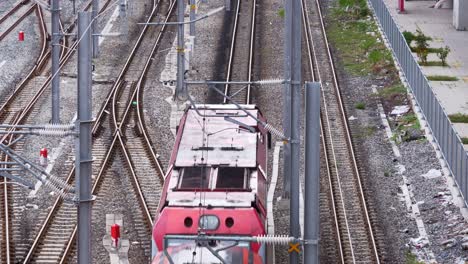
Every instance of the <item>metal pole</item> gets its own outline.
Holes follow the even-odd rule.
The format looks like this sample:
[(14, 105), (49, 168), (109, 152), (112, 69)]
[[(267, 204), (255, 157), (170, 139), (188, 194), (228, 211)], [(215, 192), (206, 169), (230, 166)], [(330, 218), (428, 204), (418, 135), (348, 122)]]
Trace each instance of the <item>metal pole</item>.
[[(290, 201), (290, 235), (297, 238), (300, 237), (299, 202), (299, 187), (300, 151), (300, 131), (301, 107), (302, 103), (301, 98), (301, 32), (302, 29), (301, 24), (301, 13), (302, 9), (300, 0), (292, 0), (286, 5), (290, 7), (286, 10), (286, 16), (287, 20), (290, 20), (291, 28), (290, 58), (291, 76), (290, 94), (291, 98), (291, 104), (290, 108), (291, 118), (291, 124), (290, 131), (291, 139), (289, 144), (290, 146)], [(290, 255), (290, 263), (299, 263), (299, 253), (293, 250)]]
[[(292, 43), (292, 2), (295, 0), (284, 0), (285, 8), (285, 23), (284, 56), (284, 74), (285, 84), (283, 90), (283, 126), (284, 134), (286, 138), (291, 138), (291, 76), (292, 72), (291, 65)], [(283, 198), (289, 198), (290, 185), (291, 165), (291, 147), (289, 143), (284, 145), (283, 185)]]
[[(196, 0), (190, 0), (190, 21), (195, 21), (196, 19), (196, 12), (195, 14), (196, 8)], [(190, 36), (195, 36), (195, 23), (190, 23)]]
[(305, 161), (305, 190), (304, 213), (305, 217), (304, 226), (304, 263), (311, 264), (319, 264), (319, 257), (318, 244), (319, 238), (319, 185), (320, 163), (320, 83), (306, 83), (306, 110)]
[[(184, 24), (178, 24), (178, 30), (177, 35), (178, 33), (177, 54), (178, 54), (177, 59), (177, 81), (175, 94), (176, 98), (179, 95), (184, 93), (184, 75), (185, 71), (184, 44)], [(185, 0), (177, 0), (178, 21), (179, 23), (184, 21), (184, 16)]]
[(127, 10), (127, 1), (125, 0), (120, 0), (119, 16), (123, 22), (124, 21), (121, 31), (123, 35), (128, 35), (128, 22), (126, 10)]
[(60, 40), (61, 36), (59, 26), (60, 15), (60, 11), (59, 0), (52, 0), (51, 12), (51, 16), (52, 38), (51, 44), (52, 54), (52, 123), (56, 124), (60, 123), (60, 81), (59, 76), (60, 52)]
[(98, 23), (96, 17), (99, 11), (99, 0), (93, 0), (92, 3), (92, 35), (93, 33), (92, 40), (92, 46), (93, 58), (97, 58), (99, 53), (99, 43), (98, 45), (99, 39), (98, 33), (97, 31), (97, 27)]
[(91, 164), (92, 160), (91, 151), (91, 127), (92, 117), (91, 109), (92, 105), (91, 80), (91, 59), (92, 55), (91, 36), (91, 32), (89, 25), (91, 21), (91, 17), (89, 12), (79, 12), (78, 17), (78, 35), (80, 40), (78, 50), (78, 107), (77, 128), (79, 131), (79, 136), (76, 142), (76, 192), (78, 200), (78, 243), (78, 264), (91, 263), (91, 203), (92, 199), (91, 188), (91, 177), (92, 169)]

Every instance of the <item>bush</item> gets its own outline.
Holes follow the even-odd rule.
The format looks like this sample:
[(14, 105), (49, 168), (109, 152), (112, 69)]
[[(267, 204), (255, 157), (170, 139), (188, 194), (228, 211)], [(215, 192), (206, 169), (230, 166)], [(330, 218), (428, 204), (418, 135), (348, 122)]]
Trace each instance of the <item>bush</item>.
[(411, 44), (414, 39), (415, 41), (415, 35), (411, 32), (407, 31), (405, 31), (402, 33), (409, 47), (411, 47)]
[(417, 55), (420, 60), (421, 64), (426, 65), (427, 65), (428, 61), (427, 63), (428, 50), (426, 49), (420, 48), (422, 49), (417, 49)]
[(442, 65), (446, 66), (446, 60), (448, 55), (450, 51), (450, 48), (447, 46), (445, 46), (445, 48), (440, 49), (438, 53), (437, 52), (437, 56), (441, 59), (442, 63)]
[(416, 35), (414, 36), (414, 40), (416, 43), (416, 48), (419, 49), (428, 49), (429, 47), (428, 41), (432, 40), (432, 38), (427, 36), (419, 29), (416, 30)]
[(433, 39), (423, 34), (423, 32), (419, 29), (416, 30), (416, 34), (414, 37), (414, 41), (416, 42), (416, 46), (415, 48), (417, 55), (420, 60), (421, 64), (427, 64), (427, 60), (429, 44), (427, 42)]

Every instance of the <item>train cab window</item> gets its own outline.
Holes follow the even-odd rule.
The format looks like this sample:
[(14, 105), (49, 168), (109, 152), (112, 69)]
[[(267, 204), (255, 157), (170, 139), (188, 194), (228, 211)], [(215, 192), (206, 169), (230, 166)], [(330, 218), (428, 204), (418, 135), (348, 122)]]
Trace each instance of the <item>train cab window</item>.
[(231, 189), (246, 189), (247, 181), (247, 168), (231, 167), (219, 167), (218, 170), (216, 184), (216, 188), (222, 189), (226, 188)]
[(180, 172), (179, 185), (179, 189), (204, 189), (208, 188), (209, 184), (211, 169), (210, 167), (184, 167), (186, 168), (181, 168)]

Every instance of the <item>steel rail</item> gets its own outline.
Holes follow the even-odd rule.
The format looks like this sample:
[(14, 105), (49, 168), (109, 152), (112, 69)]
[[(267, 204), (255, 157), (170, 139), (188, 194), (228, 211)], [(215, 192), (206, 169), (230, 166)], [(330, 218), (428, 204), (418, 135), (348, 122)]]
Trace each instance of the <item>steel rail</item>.
[[(150, 151), (149, 155), (151, 159), (150, 162), (154, 162), (156, 165), (157, 172), (162, 180), (163, 179), (164, 172), (161, 165), (156, 157), (146, 131), (141, 118), (141, 105), (138, 101), (140, 93), (141, 93), (146, 75), (153, 61), (153, 57), (156, 53), (157, 49), (160, 45), (164, 31), (166, 27), (165, 23), (161, 28), (155, 43), (146, 61), (145, 65), (130, 99), (119, 127), (117, 127), (118, 120), (117, 112), (115, 106), (113, 113), (114, 124), (120, 144), (122, 150), (132, 176), (133, 183), (138, 194), (138, 199), (150, 228), (153, 226), (153, 220), (144, 195), (136, 172), (135, 171), (131, 157), (131, 154), (126, 145), (122, 137), (121, 129), (123, 124), (125, 123), (125, 118), (127, 117), (132, 106), (132, 102), (136, 101), (137, 105), (138, 125), (140, 125), (143, 131), (142, 131), (145, 137), (145, 141)], [(165, 19), (164, 23), (168, 22), (174, 9), (176, 1), (173, 1), (169, 8), (168, 14)]]
[[(9, 194), (8, 185), (9, 181), (6, 178), (2, 177), (3, 197), (3, 212), (4, 216), (2, 220), (3, 224), (3, 232), (2, 237), (3, 235), (4, 239), (2, 247), (5, 247), (5, 254), (2, 254), (1, 259), (5, 258), (7, 264), (11, 263), (10, 248), (10, 214), (9, 201), (9, 197), (8, 192)], [(4, 161), (8, 161), (8, 157), (5, 157)], [(3, 248), (2, 251), (0, 252), (3, 252)]]
[[(46, 61), (50, 56), (50, 49), (44, 54), (45, 50), (40, 51), (43, 56), (39, 58), (33, 68), (25, 78), (21, 82), (17, 87), (8, 97), (5, 102), (1, 105), (0, 110), (0, 115), (7, 111), (11, 104), (12, 106), (15, 100), (18, 100), (20, 92), (26, 87), (28, 83), (35, 74), (38, 74), (39, 69), (41, 69), (46, 62)], [(49, 75), (43, 84), (39, 89), (33, 96), (22, 110), (22, 113), (19, 119), (15, 123), (14, 121), (13, 125), (21, 124), (27, 116), (32, 108), (40, 97), (51, 83), (52, 75)], [(76, 46), (76, 41), (72, 46), (61, 58), (60, 67), (63, 67), (73, 54), (75, 50)], [(44, 43), (46, 40), (45, 33), (46, 35), (46, 28), (41, 9), (40, 13), (41, 25), (41, 31), (43, 40), (43, 49), (47, 47)], [(86, 4), (83, 10), (87, 10), (91, 5), (91, 0)], [(1, 143), (9, 135), (4, 135), (0, 141)], [(73, 27), (69, 27), (67, 33), (71, 32), (73, 29)], [(77, 19), (75, 18), (73, 24), (76, 24)]]
[[(228, 67), (226, 77), (226, 82), (231, 81), (232, 77), (233, 70), (234, 64), (234, 58), (236, 54), (236, 47), (237, 39), (239, 31), (239, 17), (242, 12), (241, 12), (240, 8), (242, 0), (238, 0), (236, 10), (235, 19), (234, 23), (233, 28), (230, 51), (228, 63)], [(247, 67), (247, 79), (249, 83), (252, 79), (253, 65), (254, 57), (255, 31), (256, 9), (256, 0), (252, 0), (252, 10), (250, 20), (249, 47)], [(244, 100), (243, 98), (245, 104), (250, 104), (251, 88), (251, 84), (247, 84), (245, 87), (241, 88), (233, 93), (231, 91), (231, 84), (225, 84), (224, 93), (226, 95), (233, 97), (239, 93), (245, 91), (246, 94)], [(223, 103), (229, 103), (228, 98), (224, 97), (223, 99)]]
[[(254, 45), (255, 41), (254, 36), (255, 38), (255, 29), (256, 9), (256, 0), (253, 0), (253, 4), (252, 2), (253, 7), (251, 24), (250, 41), (249, 59), (248, 68), (248, 82), (251, 82), (252, 78), (253, 65)], [(250, 102), (251, 84), (248, 84), (246, 88), (247, 89), (246, 104), (250, 104)]]
[(331, 67), (333, 75), (334, 84), (337, 91), (338, 99), (340, 103), (341, 112), (344, 124), (346, 131), (346, 135), (348, 142), (348, 147), (351, 154), (351, 158), (353, 162), (355, 174), (358, 181), (359, 191), (364, 212), (366, 218), (368, 231), (370, 235), (372, 247), (376, 263), (380, 263), (380, 260), (378, 252), (377, 246), (373, 232), (372, 225), (369, 214), (366, 202), (360, 174), (354, 149), (349, 126), (348, 120), (346, 116), (346, 112), (344, 106), (343, 100), (341, 96), (341, 92), (337, 77), (336, 68), (334, 64), (328, 39), (325, 28), (319, 0), (315, 0), (318, 7), (318, 13), (320, 18), (321, 24), (321, 28), (327, 48), (327, 53)]
[(42, 43), (41, 52), (37, 61), (35, 65), (36, 75), (37, 73), (37, 69), (41, 69), (41, 62), (44, 61), (45, 56), (46, 58), (47, 44), (47, 37), (46, 39), (47, 30), (43, 13), (41, 6), (36, 9), (37, 16), (39, 17), (40, 32), (41, 32), (40, 36), (42, 41), (40, 42)]
[[(22, 110), (20, 118), (15, 122), (14, 121), (13, 125), (17, 125), (21, 123), (25, 120), (36, 103), (43, 94), (47, 89), (51, 83), (52, 78), (52, 74), (48, 76), (48, 77), (43, 84), (24, 108), (20, 109)], [(3, 112), (5, 112), (8, 107), (14, 103), (12, 102), (20, 96), (18, 94), (25, 88), (28, 82), (33, 75), (33, 70), (28, 75), (13, 92), (2, 105), (0, 108), (0, 117)], [(77, 45), (77, 40), (72, 45), (62, 57), (60, 63), (60, 69), (64, 66), (75, 52)], [(50, 56), (50, 49), (48, 52), (35, 66), (36, 71), (44, 62), (44, 58)], [(77, 20), (76, 16), (71, 26), (67, 28), (67, 33), (71, 32), (76, 24)], [(109, 4), (110, 0), (107, 0), (98, 13), (102, 13), (106, 9)], [(91, 6), (92, 0), (88, 0), (83, 9), (84, 10), (88, 10)], [(5, 134), (0, 140), (0, 143), (4, 141), (9, 134)]]
[[(5, 254), (2, 254), (7, 264), (11, 263), (11, 253), (10, 246), (11, 248), (10, 227), (10, 210), (8, 192), (9, 192), (8, 188), (9, 180), (2, 177), (3, 193), (4, 199), (3, 204), (3, 208), (4, 216), (2, 220), (3, 224)], [(44, 55), (46, 48), (46, 43), (47, 43), (45, 35), (46, 35), (45, 23), (42, 12), (41, 8), (36, 8), (36, 13), (38, 17), (39, 21), (40, 33), (42, 44), (41, 52), (37, 61), (40, 61)], [(30, 71), (29, 75), (35, 74), (34, 73), (38, 64)], [(3, 138), (5, 139), (9, 137), (11, 142), (13, 138), (13, 135), (8, 135), (10, 136)], [(19, 118), (20, 111), (14, 118), (14, 120)], [(4, 156), (4, 161), (8, 161), (8, 156)], [(17, 5), (20, 5), (24, 2), (21, 2)], [(11, 10), (8, 14), (10, 14)]]
[[(12, 182), (5, 177), (1, 177), (3, 178), (2, 182), (3, 188), (3, 210), (4, 216), (2, 220), (3, 222), (3, 233), (5, 252), (0, 258), (1, 259), (5, 258), (7, 264), (12, 263), (11, 258), (11, 248), (12, 240), (10, 237), (10, 230), (11, 222), (10, 218), (9, 193), (8, 184)], [(10, 160), (9, 157), (2, 154), (3, 158), (3, 161), (7, 162)], [(14, 139), (12, 134), (9, 138), (10, 142)], [(3, 168), (7, 168), (9, 166), (4, 164)], [(11, 188), (15, 188), (12, 185)]]
[[(131, 110), (133, 101), (136, 97), (139, 91), (139, 88), (134, 90), (127, 103), (125, 109), (123, 116), (119, 119), (118, 114), (117, 103), (119, 95), (119, 90), (121, 87), (125, 88), (125, 85), (118, 85), (111, 95), (112, 99), (107, 101), (108, 102), (112, 101), (112, 116), (114, 127), (113, 139), (105, 159), (92, 188), (92, 194), (97, 196), (97, 188), (101, 180), (104, 176), (105, 169), (109, 164), (111, 159), (110, 157), (116, 147), (118, 140), (123, 151), (126, 160), (130, 166), (132, 177), (132, 179), (138, 194), (138, 199), (144, 213), (146, 221), (147, 221), (150, 228), (154, 222), (144, 199), (144, 196), (142, 192), (134, 169), (132, 165), (130, 157), (121, 134), (121, 131), (125, 124)], [(161, 29), (151, 53), (148, 57), (147, 62), (139, 79), (139, 85), (145, 77), (148, 70), (149, 70), (149, 66), (160, 42), (163, 33), (165, 28), (165, 24)], [(75, 226), (60, 263), (66, 263), (66, 260), (69, 254), (76, 236), (77, 227)], [(172, 2), (165, 22), (169, 19), (176, 2)], [(135, 54), (131, 54), (132, 58)], [(134, 86), (132, 83), (130, 87)], [(99, 122), (94, 123), (98, 124)]]
[[(360, 173), (358, 168), (350, 132), (349, 125), (347, 121), (346, 114), (343, 101), (341, 96), (341, 92), (330, 49), (325, 29), (319, 1), (315, 1), (317, 8), (321, 26), (320, 27), (325, 44), (329, 66), (332, 72), (333, 82), (339, 107), (339, 111), (341, 115), (343, 126), (345, 128), (346, 146), (351, 155), (351, 161), (356, 180), (358, 184), (358, 189), (360, 201), (365, 219), (366, 229), (369, 234), (371, 250), (376, 263), (380, 263), (377, 246), (375, 240), (363, 190)], [(319, 67), (313, 67), (314, 61), (317, 66), (317, 58), (313, 43), (312, 35), (308, 24), (307, 3), (302, 0), (303, 8), (303, 20), (307, 26), (306, 31), (309, 56), (309, 63), (312, 69), (318, 72), (318, 77), (313, 74), (312, 79), (315, 81), (320, 79), (320, 71)], [(330, 167), (328, 166), (328, 172), (331, 195), (333, 206), (336, 229), (339, 241), (339, 247), (342, 264), (345, 262), (344, 258), (343, 247), (340, 235), (337, 213), (335, 206), (334, 196), (332, 184)], [(351, 248), (353, 263), (357, 262), (356, 261), (350, 233), (350, 228), (347, 221), (345, 205), (343, 199), (341, 199), (341, 203), (345, 217), (345, 223)], [(331, 151), (333, 155), (335, 170), (337, 174), (338, 186), (340, 197), (343, 197), (340, 179), (338, 175), (337, 159), (336, 159), (333, 140), (330, 140), (331, 147)], [(324, 147), (327, 165), (329, 165), (327, 149), (325, 136), (322, 136), (322, 142)], [(321, 115), (325, 114), (326, 120), (329, 120), (326, 99), (323, 95), (324, 108), (325, 112)], [(331, 131), (330, 122), (327, 121), (327, 127), (328, 133), (331, 138)], [(323, 126), (321, 119), (321, 127), (322, 135), (326, 135)], [(314, 56), (313, 61), (310, 57), (311, 51)], [(312, 51), (310, 48), (312, 45)]]
[(20, 0), (8, 11), (1, 17), (0, 18), (0, 24), (2, 23), (18, 10), (20, 9), (22, 5), (23, 5), (30, 0)]
[[(314, 44), (313, 45), (311, 28), (309, 24), (309, 18), (307, 4), (306, 0), (301, 0), (302, 10), (302, 15), (304, 30), (306, 34), (306, 42), (308, 63), (311, 69), (311, 79), (314, 81), (319, 81), (320, 75), (320, 70), (317, 66), (318, 64), (313, 55), (316, 53)], [(326, 146), (326, 136), (321, 136), (324, 154), (326, 167), (327, 171), (327, 175), (329, 186), (331, 193), (330, 197), (331, 201), (331, 205), (333, 214), (333, 218), (335, 229), (337, 236), (337, 241), (339, 253), (339, 258), (343, 264), (345, 263), (342, 241), (340, 234), (340, 230), (338, 217), (336, 205), (335, 196), (332, 179), (331, 165), (327, 155), (329, 155), (328, 150)], [(320, 120), (320, 127), (321, 135), (325, 135), (325, 132), (323, 122), (321, 117)], [(326, 101), (323, 106), (326, 108)], [(347, 221), (345, 226), (348, 226)], [(341, 192), (340, 195), (341, 198)]]
[(41, 9), (39, 8), (37, 12), (39, 17), (40, 23), (39, 22), (42, 42), (42, 47), (39, 58), (37, 60), (33, 68), (27, 75), (20, 83), (18, 86), (2, 105), (0, 108), (0, 114), (4, 112), (6, 109), (17, 96), (17, 93), (24, 88), (29, 80), (34, 76), (37, 71), (38, 68), (46, 55), (45, 53), (47, 49), (47, 44), (46, 33), (47, 35), (43, 14)]
[[(228, 64), (228, 67), (226, 77), (226, 81), (230, 81), (231, 77), (232, 63), (234, 55), (235, 46), (237, 31), (238, 27), (238, 23), (240, 7), (241, 3), (239, 3), (243, 0), (237, 0), (237, 5), (235, 14), (235, 18), (231, 42), (231, 46)], [(227, 83), (225, 86), (225, 94), (228, 94), (229, 90), (229, 86)], [(224, 97), (223, 102), (223, 103), (227, 103), (227, 99), (225, 98)]]
[(1, 41), (15, 28), (28, 16), (34, 11), (34, 9), (38, 7), (39, 6), (35, 3), (29, 7), (25, 13), (24, 13), (13, 23), (1, 34), (0, 35), (0, 41)]
[[(113, 97), (122, 84), (124, 84), (123, 78), (133, 59), (137, 50), (139, 47), (148, 28), (148, 25), (145, 25), (140, 34), (123, 68), (108, 95), (100, 110), (92, 130), (93, 138), (99, 132), (99, 128), (103, 122), (103, 119), (107, 116), (103, 114), (106, 113), (110, 102), (114, 101)], [(35, 239), (31, 248), (26, 258), (24, 263), (31, 261), (33, 255), (40, 241), (45, 234), (47, 228), (51, 223), (54, 216), (63, 202), (62, 198), (58, 197), (55, 202)], [(98, 185), (103, 177), (105, 171), (110, 162), (112, 153), (114, 152), (119, 133), (114, 133), (112, 141), (107, 151), (97, 176), (93, 184), (92, 194), (95, 194), (97, 190)], [(76, 235), (77, 227), (75, 226), (66, 246), (61, 258), (60, 263), (67, 263), (67, 259), (70, 254), (74, 241)], [(159, 7), (159, 2), (153, 1), (153, 9), (147, 20), (149, 23), (154, 17)], [(75, 169), (74, 164), (66, 180), (69, 185), (73, 181)], [(119, 126), (118, 131), (124, 125), (124, 121)], [(126, 113), (123, 118), (126, 119)], [(129, 100), (129, 105), (132, 103)]]
[[(329, 153), (326, 144), (326, 136), (321, 136), (321, 140), (323, 148), (327, 173), (328, 182), (331, 193), (330, 197), (333, 216), (334, 229), (337, 235), (338, 252), (341, 263), (345, 263), (342, 241), (340, 234), (340, 230), (335, 198), (334, 190), (332, 180), (331, 164), (328, 158)], [(302, 10), (302, 15), (304, 31), (306, 35), (306, 43), (308, 63), (310, 67), (311, 71), (311, 78), (313, 82), (319, 81), (320, 76), (318, 64), (314, 59), (313, 53), (314, 55), (316, 53), (314, 45), (313, 45), (311, 28), (309, 24), (309, 18), (307, 4), (306, 0), (301, 0)], [(320, 120), (320, 130), (322, 135), (325, 135), (325, 132), (323, 122), (321, 117)], [(326, 107), (326, 104), (323, 105)]]
[[(3, 222), (3, 229), (4, 245), (1, 246), (6, 248), (5, 249), (5, 254), (2, 254), (1, 258), (5, 258), (6, 264), (10, 264), (11, 262), (11, 253), (10, 246), (11, 248), (10, 229), (10, 212), (9, 199), (10, 201), (9, 194), (9, 189), (8, 185), (9, 181), (7, 178), (3, 177), (2, 183), (3, 187), (3, 203), (4, 201), (3, 208), (3, 212), (4, 216), (2, 220)], [(6, 163), (9, 159), (8, 156), (4, 156), (4, 160)], [(4, 168), (7, 168), (7, 165), (5, 165)]]
[(150, 155), (153, 161), (156, 165), (158, 173), (158, 175), (160, 178), (161, 182), (164, 182), (165, 178), (164, 177), (165, 173), (161, 164), (153, 147), (152, 148), (153, 144), (151, 140), (148, 135), (146, 124), (143, 117), (142, 108), (143, 110), (142, 103), (143, 102), (142, 95), (143, 89), (141, 89), (141, 85), (137, 85), (137, 95), (136, 99), (137, 105), (137, 116), (138, 122), (140, 125), (141, 131), (142, 133), (147, 146), (150, 152)]

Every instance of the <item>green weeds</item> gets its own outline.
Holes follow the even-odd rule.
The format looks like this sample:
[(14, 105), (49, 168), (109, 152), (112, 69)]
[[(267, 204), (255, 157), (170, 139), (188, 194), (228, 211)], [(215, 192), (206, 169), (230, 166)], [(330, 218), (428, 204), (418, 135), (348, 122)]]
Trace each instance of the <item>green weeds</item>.
[(379, 91), (379, 95), (387, 99), (390, 98), (392, 98), (396, 96), (401, 95), (403, 96), (406, 95), (407, 91), (405, 87), (401, 84), (396, 84), (391, 86), (390, 86), (383, 89)]
[(449, 115), (448, 116), (451, 122), (456, 123), (468, 123), (468, 116), (467, 114), (458, 113)]
[(419, 64), (422, 66), (447, 66), (449, 65), (445, 64), (441, 61), (428, 61), (424, 62), (420, 62)]
[(283, 20), (285, 16), (285, 9), (284, 8), (280, 8), (277, 13), (279, 17), (281, 17)]
[(453, 76), (439, 75), (430, 75), (426, 77), (428, 78), (426, 79), (433, 81), (456, 81), (460, 80), (458, 78)]
[(367, 107), (366, 106), (364, 102), (358, 102), (360, 103), (356, 103), (355, 106), (356, 109), (363, 110)]
[(410, 252), (408, 251), (406, 254), (406, 259), (405, 263), (408, 264), (424, 264), (424, 262), (422, 262), (418, 261), (416, 256)]
[(362, 76), (383, 72), (395, 72), (391, 52), (387, 50), (380, 37), (375, 22), (371, 19), (369, 19), (370, 11), (365, 0), (338, 0), (337, 4), (332, 8), (331, 17), (332, 22), (327, 29), (327, 33), (330, 40), (339, 52), (344, 66), (347, 71), (352, 74)]

